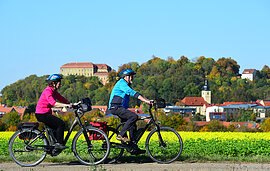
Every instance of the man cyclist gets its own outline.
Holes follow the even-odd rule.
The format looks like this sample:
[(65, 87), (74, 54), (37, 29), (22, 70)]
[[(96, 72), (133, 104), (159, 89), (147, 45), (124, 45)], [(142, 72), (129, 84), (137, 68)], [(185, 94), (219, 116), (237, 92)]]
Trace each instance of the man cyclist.
[[(128, 142), (132, 140), (137, 129), (136, 122), (138, 119), (138, 115), (132, 111), (128, 110), (129, 106), (129, 96), (132, 96), (148, 104), (152, 104), (152, 101), (145, 98), (140, 94), (131, 88), (130, 86), (133, 82), (133, 77), (136, 73), (132, 70), (130, 69), (126, 69), (121, 72), (120, 72), (119, 76), (122, 78), (117, 82), (112, 90), (110, 97), (108, 111), (109, 112), (116, 115), (120, 118), (122, 122), (126, 122), (123, 126), (122, 130), (120, 132), (117, 136), (116, 139), (120, 141)], [(145, 150), (137, 149), (137, 154), (141, 153), (145, 153)], [(130, 139), (127, 136), (127, 131), (129, 131)]]

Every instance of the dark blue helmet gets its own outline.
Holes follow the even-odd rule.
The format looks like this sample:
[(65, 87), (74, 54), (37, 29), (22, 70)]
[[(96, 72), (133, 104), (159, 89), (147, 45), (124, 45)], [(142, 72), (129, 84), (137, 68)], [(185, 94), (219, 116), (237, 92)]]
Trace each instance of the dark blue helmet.
[(123, 78), (126, 76), (129, 76), (137, 74), (132, 70), (130, 69), (126, 69), (121, 72), (119, 74), (120, 77)]
[(50, 83), (49, 84), (53, 82), (55, 82), (62, 81), (60, 80), (64, 78), (60, 75), (58, 74), (53, 74), (49, 76), (46, 80), (46, 82)]

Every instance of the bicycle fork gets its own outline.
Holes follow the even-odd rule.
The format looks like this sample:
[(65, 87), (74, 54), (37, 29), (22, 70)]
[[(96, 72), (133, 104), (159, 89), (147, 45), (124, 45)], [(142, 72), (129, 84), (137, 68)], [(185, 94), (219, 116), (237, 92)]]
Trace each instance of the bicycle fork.
[(160, 132), (160, 128), (157, 124), (156, 126), (157, 132), (160, 142), (160, 145), (165, 148), (167, 145), (163, 140), (161, 135)]

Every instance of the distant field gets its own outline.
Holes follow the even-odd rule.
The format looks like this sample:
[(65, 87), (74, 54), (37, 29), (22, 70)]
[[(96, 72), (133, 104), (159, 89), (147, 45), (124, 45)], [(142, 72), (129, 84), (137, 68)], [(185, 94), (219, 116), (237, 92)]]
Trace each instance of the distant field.
[[(183, 151), (179, 159), (179, 160), (184, 161), (210, 161), (242, 161), (269, 162), (270, 150), (270, 133), (254, 133), (232, 132), (179, 132), (184, 142)], [(0, 132), (0, 156), (3, 155), (0, 159), (2, 161), (11, 160), (3, 157), (9, 154), (8, 151), (8, 142), (10, 138), (14, 132)], [(148, 133), (145, 133), (138, 145), (142, 148), (144, 148), (144, 144)], [(70, 148), (63, 151), (64, 155), (73, 155), (73, 154)], [(67, 145), (70, 146), (72, 142), (72, 138), (76, 133), (75, 131), (71, 136), (70, 140), (68, 141)], [(171, 142), (175, 141), (174, 139), (170, 139)]]

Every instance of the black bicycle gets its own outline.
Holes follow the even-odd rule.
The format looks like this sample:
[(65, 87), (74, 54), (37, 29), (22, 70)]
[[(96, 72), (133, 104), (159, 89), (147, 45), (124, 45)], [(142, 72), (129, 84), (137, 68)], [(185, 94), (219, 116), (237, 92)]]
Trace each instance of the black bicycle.
[(132, 154), (136, 154), (136, 149), (138, 148), (137, 144), (140, 140), (143, 135), (151, 125), (154, 125), (154, 129), (151, 130), (146, 139), (145, 143), (145, 147), (148, 154), (152, 160), (161, 163), (170, 163), (174, 161), (181, 155), (183, 146), (183, 142), (181, 137), (177, 131), (172, 128), (160, 126), (160, 122), (155, 120), (151, 110), (154, 105), (158, 108), (165, 108), (165, 100), (158, 100), (157, 103), (151, 104), (149, 108), (149, 116), (145, 117), (142, 117), (138, 120), (148, 120), (146, 126), (143, 128), (139, 128), (136, 133), (131, 142), (120, 142), (115, 139), (121, 129), (124, 123), (121, 123), (116, 129), (109, 126), (107, 135), (108, 135), (111, 145), (110, 154), (107, 159), (107, 163), (113, 163), (117, 161), (123, 154), (125, 149)]
[[(41, 132), (38, 128), (39, 124), (37, 121), (36, 123), (23, 123), (19, 126), (19, 130), (13, 134), (9, 141), (9, 152), (12, 159), (19, 165), (24, 167), (37, 165), (42, 162), (45, 158), (47, 154), (53, 156), (57, 156), (63, 151), (54, 147), (56, 141), (52, 129), (45, 126), (45, 127)], [(75, 126), (79, 125), (81, 128), (74, 137), (72, 144), (72, 150), (77, 159), (83, 164), (88, 165), (93, 165), (98, 164), (104, 161), (110, 152), (110, 143), (108, 138), (106, 134), (101, 130), (94, 127), (89, 124), (83, 125), (80, 118), (87, 111), (91, 110), (91, 103), (89, 98), (85, 98), (79, 102), (72, 105), (75, 114), (75, 118), (66, 136), (64, 141), (64, 145), (66, 144)]]

